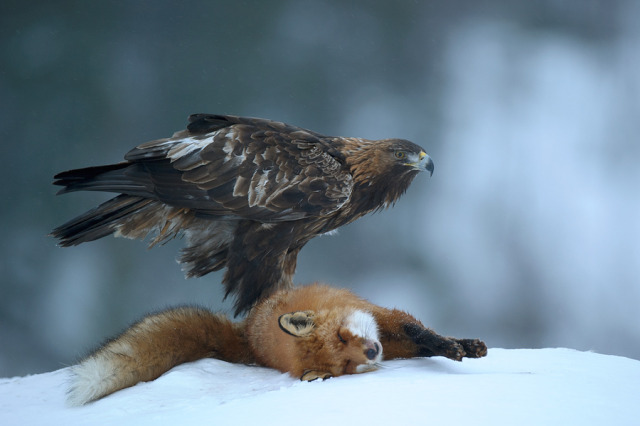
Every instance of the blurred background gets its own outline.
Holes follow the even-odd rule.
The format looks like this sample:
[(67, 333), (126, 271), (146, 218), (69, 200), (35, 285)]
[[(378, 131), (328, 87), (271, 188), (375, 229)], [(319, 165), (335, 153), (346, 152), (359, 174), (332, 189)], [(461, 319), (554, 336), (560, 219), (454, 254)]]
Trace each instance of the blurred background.
[(457, 1), (197, 1), (22, 2), (5, 0), (0, 7), (0, 123), (2, 184), (0, 286), (0, 378), (49, 371), (66, 366), (146, 313), (174, 304), (197, 303), (230, 313), (232, 301), (222, 302), (221, 273), (186, 281), (176, 261), (181, 240), (148, 251), (144, 242), (109, 238), (72, 248), (59, 248), (47, 234), (52, 228), (109, 198), (109, 194), (77, 193), (56, 197), (51, 176), (66, 169), (117, 162), (134, 146), (184, 128), (188, 114), (202, 112), (257, 116), (283, 121), (330, 135), (410, 139), (424, 147), (436, 162), (433, 178), (421, 174), (396, 206), (342, 228), (337, 236), (316, 238), (302, 250), (295, 282), (306, 283), (317, 280), (349, 288), (376, 303), (409, 311), (442, 334), (481, 338), (491, 347), (521, 348), (566, 347), (640, 359), (640, 3), (633, 0)]

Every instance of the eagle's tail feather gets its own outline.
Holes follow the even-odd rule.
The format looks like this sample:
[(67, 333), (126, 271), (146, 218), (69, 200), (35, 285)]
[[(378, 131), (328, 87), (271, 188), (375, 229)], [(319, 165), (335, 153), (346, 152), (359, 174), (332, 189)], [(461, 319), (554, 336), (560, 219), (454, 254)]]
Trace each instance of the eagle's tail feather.
[(54, 229), (50, 235), (60, 240), (60, 245), (65, 247), (95, 240), (114, 233), (118, 236), (124, 236), (130, 238), (144, 238), (151, 232), (156, 231), (160, 234), (155, 238), (167, 239), (175, 236), (177, 223), (167, 227), (159, 228), (160, 219), (164, 217), (166, 221), (168, 207), (157, 201), (135, 196), (119, 195)]
[(200, 218), (191, 209), (172, 207), (156, 200), (121, 194), (54, 229), (50, 235), (60, 240), (59, 245), (64, 247), (72, 246), (91, 241), (113, 234), (128, 238), (143, 239), (151, 235), (150, 245), (158, 244), (184, 233), (186, 237), (186, 245), (179, 260), (187, 277), (198, 277), (225, 267), (229, 248), (237, 225), (237, 221), (213, 221)]
[(125, 162), (116, 164), (90, 167), (62, 172), (54, 176), (54, 180), (53, 184), (64, 187), (57, 194), (63, 194), (80, 190), (124, 193), (132, 195), (148, 196), (150, 192), (148, 188), (150, 183), (147, 175), (140, 170), (138, 165)]

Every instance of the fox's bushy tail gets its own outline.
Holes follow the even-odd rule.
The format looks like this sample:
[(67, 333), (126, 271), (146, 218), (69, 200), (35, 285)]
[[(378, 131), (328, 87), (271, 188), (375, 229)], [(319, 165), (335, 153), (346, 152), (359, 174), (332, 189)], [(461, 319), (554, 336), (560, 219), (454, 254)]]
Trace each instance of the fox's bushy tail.
[(179, 307), (148, 316), (129, 328), (121, 335), (105, 344), (72, 368), (73, 377), (68, 396), (68, 404), (75, 406), (79, 406), (140, 382), (153, 380), (177, 365), (208, 357), (215, 358), (234, 363), (255, 363), (245, 336), (244, 322), (234, 323), (225, 316), (213, 313), (207, 309), (195, 307)]

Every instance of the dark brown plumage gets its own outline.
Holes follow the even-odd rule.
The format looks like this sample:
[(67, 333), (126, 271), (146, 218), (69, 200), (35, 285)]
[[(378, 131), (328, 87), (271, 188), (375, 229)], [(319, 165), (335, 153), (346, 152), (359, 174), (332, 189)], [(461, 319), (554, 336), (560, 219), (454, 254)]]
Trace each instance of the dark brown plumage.
[(433, 172), (433, 162), (420, 147), (406, 140), (392, 139), (373, 141), (357, 138), (331, 137), (282, 123), (263, 119), (204, 114), (191, 115), (187, 130), (175, 133), (172, 138), (150, 141), (128, 152), (123, 163), (67, 171), (56, 175), (54, 184), (64, 186), (59, 193), (82, 190), (114, 192), (121, 194), (51, 231), (63, 246), (72, 246), (111, 234), (132, 238), (152, 236), (151, 245), (185, 234), (186, 245), (179, 259), (188, 277), (199, 276), (227, 267), (224, 280), (227, 295), (236, 294), (236, 314), (246, 311), (258, 300), (292, 284), (298, 252), (313, 237), (331, 231), (364, 215), (393, 204), (406, 190), (419, 171)]

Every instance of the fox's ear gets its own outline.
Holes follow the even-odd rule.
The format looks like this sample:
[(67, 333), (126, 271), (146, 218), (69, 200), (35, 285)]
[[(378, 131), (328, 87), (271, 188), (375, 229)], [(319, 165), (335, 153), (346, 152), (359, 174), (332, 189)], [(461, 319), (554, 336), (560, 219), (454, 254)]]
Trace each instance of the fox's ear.
[(309, 311), (297, 311), (281, 315), (278, 320), (281, 329), (285, 332), (296, 337), (301, 337), (308, 336), (313, 330), (315, 323), (313, 319), (315, 314), (314, 311), (307, 310)]

